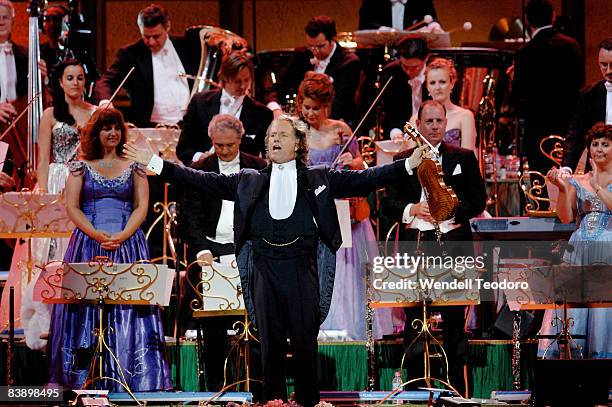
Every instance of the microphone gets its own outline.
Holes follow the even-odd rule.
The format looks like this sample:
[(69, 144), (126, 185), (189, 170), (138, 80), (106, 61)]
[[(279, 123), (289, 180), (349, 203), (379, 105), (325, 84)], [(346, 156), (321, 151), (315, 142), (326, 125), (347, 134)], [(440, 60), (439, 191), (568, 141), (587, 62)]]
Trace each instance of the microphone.
[(471, 22), (469, 21), (465, 21), (462, 26), (455, 27), (447, 31), (449, 34), (453, 32), (460, 31), (460, 30), (469, 31), (471, 30), (473, 26)]

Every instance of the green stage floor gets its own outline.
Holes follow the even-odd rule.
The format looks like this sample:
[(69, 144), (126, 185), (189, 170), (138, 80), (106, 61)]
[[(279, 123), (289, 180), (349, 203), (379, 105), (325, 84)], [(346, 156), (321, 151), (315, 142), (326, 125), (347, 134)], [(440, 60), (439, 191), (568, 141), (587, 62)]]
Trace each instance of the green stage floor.
[[(364, 342), (321, 342), (319, 346), (319, 378), (321, 391), (330, 390), (354, 391), (366, 389), (367, 377), (367, 354)], [(491, 390), (512, 390), (511, 356), (512, 348), (510, 341), (487, 341), (475, 340), (470, 342), (470, 357), (469, 368), (473, 390), (470, 396), (478, 398), (489, 398)], [(40, 385), (46, 383), (47, 361), (43, 353), (29, 350), (21, 342), (15, 348), (14, 372), (15, 384), (28, 385)], [(379, 381), (378, 390), (390, 390), (393, 373), (399, 369), (403, 350), (401, 344), (389, 342), (376, 342), (376, 358)], [(196, 346), (194, 342), (182, 342), (181, 347), (181, 382), (183, 391), (198, 391), (197, 362)], [(527, 389), (533, 381), (532, 368), (536, 359), (537, 345), (534, 341), (522, 344), (521, 376), (523, 389)], [(6, 343), (3, 343), (0, 352), (0, 385), (6, 385)], [(168, 344), (169, 360), (171, 364), (173, 377), (175, 372), (175, 344)], [(409, 366), (412, 368), (421, 370), (422, 366)]]

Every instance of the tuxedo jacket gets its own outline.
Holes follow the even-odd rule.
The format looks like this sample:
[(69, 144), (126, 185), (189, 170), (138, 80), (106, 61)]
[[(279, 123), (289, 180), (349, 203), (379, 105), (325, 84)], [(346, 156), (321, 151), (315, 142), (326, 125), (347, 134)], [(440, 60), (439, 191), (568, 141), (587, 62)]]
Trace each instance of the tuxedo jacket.
[(582, 90), (578, 99), (578, 104), (576, 112), (570, 124), (568, 133), (565, 140), (563, 152), (562, 166), (566, 166), (575, 169), (586, 146), (586, 134), (593, 125), (599, 122), (605, 122), (606, 118), (606, 111), (607, 91), (605, 87), (605, 81), (603, 80), (589, 86)]
[[(111, 66), (96, 83), (95, 90), (95, 98), (97, 102), (105, 99), (109, 99), (132, 67), (136, 68), (124, 85), (130, 100), (130, 108), (126, 119), (139, 127), (151, 127), (151, 115), (154, 103), (154, 82), (152, 58), (152, 54), (142, 39), (134, 43), (120, 49), (115, 60)], [(187, 74), (195, 75), (199, 66), (200, 52), (200, 44), (196, 45), (182, 37), (169, 36)], [(193, 80), (188, 80), (190, 89), (193, 85)]]
[[(358, 57), (336, 43), (336, 49), (325, 70), (325, 74), (332, 78), (335, 95), (332, 104), (331, 118), (345, 121), (351, 124), (356, 118), (356, 110), (355, 97), (360, 83), (361, 65)], [(310, 62), (314, 56), (311, 51), (300, 47), (298, 51), (273, 87), (267, 91), (264, 97), (266, 103), (273, 101), (281, 102), (287, 96), (297, 92), (299, 85), (303, 79), (306, 72), (314, 70), (314, 65)]]
[(525, 46), (518, 50), (515, 56), (514, 73), (511, 96), (520, 117), (524, 118), (528, 139), (527, 145), (531, 148), (539, 148), (539, 138), (552, 134), (565, 134), (576, 108), (577, 100), (581, 87), (584, 82), (584, 64), (582, 55), (579, 45), (575, 40), (549, 28), (541, 31), (529, 42)]
[[(176, 149), (178, 158), (186, 165), (191, 164), (194, 153), (207, 151), (211, 148), (212, 143), (208, 135), (208, 126), (213, 117), (220, 112), (222, 90), (216, 89), (195, 94), (189, 104), (183, 120), (183, 126)], [(245, 96), (240, 115), (240, 119), (246, 131), (241, 140), (240, 150), (256, 156), (260, 155), (265, 156), (265, 138), (267, 129), (273, 118), (273, 113), (267, 107), (248, 96)]]
[[(480, 174), (477, 161), (473, 151), (447, 144), (442, 142), (439, 150), (442, 155), (442, 166), (445, 184), (453, 189), (458, 198), (458, 205), (454, 222), (462, 224), (457, 233), (463, 240), (471, 240), (471, 231), (469, 220), (482, 212), (486, 205), (486, 192), (484, 182)], [(412, 176), (408, 176), (408, 181), (402, 184), (395, 184), (389, 187), (382, 202), (382, 207), (385, 214), (401, 224), (404, 210), (407, 204), (420, 202), (422, 189), (415, 170)], [(408, 150), (395, 155), (394, 160), (402, 159), (410, 156), (413, 150)], [(405, 240), (405, 233), (401, 238)], [(403, 227), (399, 230), (404, 231)]]
[[(187, 188), (183, 202), (183, 207), (184, 219), (189, 219), (189, 226), (184, 228), (184, 238), (189, 247), (189, 257), (192, 261), (200, 251), (210, 249), (210, 245), (206, 236), (214, 237), (215, 235), (222, 207), (222, 199), (203, 193), (189, 189)], [(242, 152), (239, 154), (240, 168), (264, 169), (267, 164), (265, 160)], [(218, 157), (213, 155), (208, 157), (203, 161), (191, 167), (198, 170), (220, 174)]]
[[(412, 86), (408, 83), (409, 78), (402, 68), (399, 60), (387, 65), (382, 72), (382, 83), (384, 84), (391, 76), (393, 78), (382, 98), (383, 110), (383, 127), (385, 137), (388, 137), (391, 129), (396, 128), (403, 129), (405, 123), (409, 121), (413, 114), (412, 107)], [(425, 82), (422, 85), (422, 100), (424, 101), (430, 98)]]
[[(400, 160), (390, 164), (359, 171), (333, 170), (323, 166), (307, 167), (299, 164), (297, 179), (298, 187), (305, 191), (307, 200), (319, 229), (318, 269), (320, 297), (320, 323), (325, 320), (330, 307), (335, 271), (335, 253), (340, 248), (342, 241), (334, 199), (358, 196), (365, 196), (370, 192), (407, 178), (404, 160)], [(252, 276), (254, 272), (253, 264), (252, 247), (249, 234), (251, 218), (256, 203), (265, 195), (270, 183), (271, 164), (262, 170), (243, 169), (237, 174), (225, 175), (201, 171), (176, 165), (165, 161), (160, 176), (162, 180), (183, 186), (222, 199), (234, 201), (234, 238), (244, 300), (252, 322), (256, 321), (252, 299)]]
[(21, 97), (27, 95), (28, 85), (28, 53), (27, 48), (21, 46), (11, 41), (13, 48), (13, 53), (15, 62), (16, 74), (17, 75), (16, 92), (17, 97)]
[[(359, 11), (359, 29), (377, 29), (382, 26), (392, 27), (392, 5), (390, 0), (363, 0), (362, 4)], [(404, 11), (403, 28), (407, 28), (420, 21), (427, 15), (431, 15), (435, 21), (437, 16), (432, 0), (407, 0)]]

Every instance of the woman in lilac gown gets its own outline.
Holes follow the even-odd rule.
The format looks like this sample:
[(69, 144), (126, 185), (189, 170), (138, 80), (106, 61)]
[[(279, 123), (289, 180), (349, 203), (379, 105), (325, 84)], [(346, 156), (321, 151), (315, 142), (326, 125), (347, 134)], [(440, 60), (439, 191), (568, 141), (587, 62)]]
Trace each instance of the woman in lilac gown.
[[(323, 331), (343, 331), (344, 340), (364, 340), (366, 325), (365, 265), (368, 260), (378, 255), (375, 236), (369, 218), (359, 221), (352, 221), (352, 248), (340, 248), (336, 254), (336, 272), (331, 307), (327, 318), (321, 327)], [(333, 85), (327, 75), (313, 72), (309, 72), (300, 86), (297, 100), (298, 110), (310, 128), (307, 138), (309, 147), (309, 165), (331, 165), (340, 152), (344, 143), (352, 133), (350, 127), (342, 121), (332, 119), (328, 117), (333, 97)], [(345, 153), (340, 156), (337, 163), (338, 168), (363, 169), (364, 163), (357, 143), (353, 142)], [(393, 332), (390, 309), (378, 309), (375, 315), (374, 332), (376, 339)]]
[[(67, 214), (77, 227), (72, 234), (64, 259), (65, 263), (88, 262), (98, 256), (106, 256), (116, 263), (128, 263), (149, 259), (149, 251), (141, 225), (145, 218), (148, 207), (148, 185), (144, 170), (120, 156), (127, 132), (121, 113), (114, 109), (100, 109), (93, 114), (81, 139), (81, 151), (83, 160), (70, 163), (71, 172), (66, 183)], [(107, 328), (106, 342), (118, 359), (128, 386), (133, 391), (150, 391), (171, 389), (171, 385), (159, 308), (151, 306), (105, 305), (104, 324)], [(50, 382), (69, 388), (81, 388), (87, 379), (97, 342), (93, 332), (98, 323), (98, 310), (96, 306), (87, 304), (58, 305), (53, 308), (48, 349), (50, 360)], [(104, 356), (104, 375), (121, 380), (119, 371), (111, 356), (107, 352)], [(116, 381), (106, 380), (97, 385), (112, 392), (125, 391)]]

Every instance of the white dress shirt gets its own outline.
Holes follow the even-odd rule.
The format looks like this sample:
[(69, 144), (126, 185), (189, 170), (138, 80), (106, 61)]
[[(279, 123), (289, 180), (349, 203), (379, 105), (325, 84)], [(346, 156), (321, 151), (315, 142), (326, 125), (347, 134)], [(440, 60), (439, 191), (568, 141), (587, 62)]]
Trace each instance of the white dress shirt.
[[(332, 43), (332, 49), (329, 55), (325, 59), (321, 60), (317, 59), (316, 57), (311, 59), (311, 62), (314, 66), (314, 71), (318, 73), (325, 73), (325, 71), (331, 59), (337, 48), (337, 44), (334, 40)], [(334, 80), (330, 78), (332, 81)]]
[(297, 194), (297, 176), (296, 161), (293, 160), (282, 164), (272, 163), (272, 167), (269, 192), (269, 211), (272, 218), (276, 220), (281, 220), (289, 218), (294, 210)]
[[(234, 205), (234, 201), (222, 200), (222, 205), (218, 223), (216, 228), (215, 237), (207, 236), (207, 239), (220, 244), (234, 243), (233, 217)], [(222, 174), (229, 175), (238, 173), (240, 169), (239, 153), (233, 160), (226, 162), (218, 159), (220, 172)]]
[[(410, 210), (416, 204), (408, 203), (403, 211), (402, 222), (403, 223), (407, 224), (409, 228), (424, 231), (434, 230), (435, 228), (433, 224), (420, 218), (410, 214)], [(441, 232), (444, 234), (461, 226), (461, 225), (454, 222), (454, 218), (438, 223)], [(426, 202), (425, 190), (426, 189), (422, 188), (420, 200), (419, 202)], [(442, 164), (442, 156), (440, 155), (438, 159), (439, 163)], [(436, 151), (438, 151), (440, 144), (434, 147)]]
[(11, 102), (17, 99), (16, 88), (17, 78), (15, 61), (12, 44), (8, 41), (0, 44), (0, 102)]
[(220, 102), (220, 109), (219, 114), (228, 114), (233, 116), (239, 119), (244, 101), (245, 97), (244, 95), (237, 97), (231, 95), (224, 89), (222, 89), (221, 97)]
[(392, 28), (399, 30), (404, 30), (404, 17), (405, 5), (408, 0), (390, 0), (392, 4)]
[(154, 88), (154, 104), (151, 116), (151, 122), (155, 123), (172, 124), (176, 124), (182, 120), (188, 104), (190, 93), (187, 78), (178, 76), (185, 73), (184, 67), (170, 39), (167, 39), (162, 49), (156, 53), (152, 53), (153, 76)]

